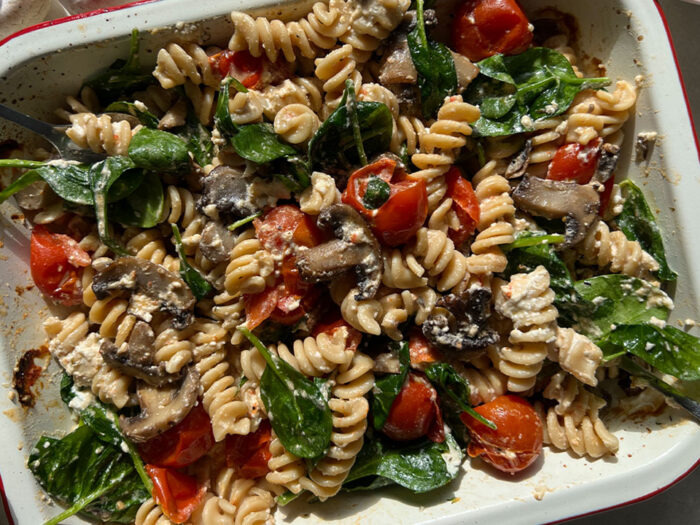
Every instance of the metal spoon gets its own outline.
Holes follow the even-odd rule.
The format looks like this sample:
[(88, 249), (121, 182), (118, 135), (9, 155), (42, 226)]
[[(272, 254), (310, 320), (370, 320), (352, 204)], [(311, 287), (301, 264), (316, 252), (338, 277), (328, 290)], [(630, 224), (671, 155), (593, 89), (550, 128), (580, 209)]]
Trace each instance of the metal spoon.
[(90, 150), (81, 148), (71, 141), (69, 137), (62, 132), (58, 130), (52, 125), (42, 121), (35, 119), (17, 111), (5, 105), (0, 104), (0, 117), (15, 123), (31, 131), (40, 135), (53, 145), (64, 160), (71, 160), (86, 164), (92, 164), (105, 159), (107, 155), (96, 153)]

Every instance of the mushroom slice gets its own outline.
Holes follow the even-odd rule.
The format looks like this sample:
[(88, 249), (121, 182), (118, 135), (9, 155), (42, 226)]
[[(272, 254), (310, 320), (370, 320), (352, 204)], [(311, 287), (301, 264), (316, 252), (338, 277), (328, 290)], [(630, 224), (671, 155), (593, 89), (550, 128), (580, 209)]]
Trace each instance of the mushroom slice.
[(582, 241), (596, 220), (600, 204), (599, 193), (590, 185), (581, 185), (575, 182), (548, 180), (526, 175), (513, 192), (512, 196), (517, 206), (524, 211), (536, 216), (540, 216), (549, 219), (563, 218), (565, 225), (565, 241), (564, 246), (571, 247)]
[(223, 165), (214, 169), (202, 179), (203, 187), (201, 200), (199, 206), (205, 214), (212, 218), (216, 218), (220, 215), (234, 220), (250, 216), (258, 211), (257, 206), (251, 201), (250, 190), (251, 180), (240, 171)]
[(231, 251), (235, 245), (235, 235), (230, 231), (219, 221), (212, 221), (207, 223), (202, 232), (199, 247), (202, 253), (207, 259), (216, 264), (227, 262)]
[(130, 256), (126, 256), (116, 260), (95, 275), (92, 286), (94, 293), (98, 299), (105, 299), (112, 293), (118, 291), (132, 292), (129, 303), (128, 312), (147, 322), (151, 321), (153, 312), (157, 310), (171, 314), (173, 318), (173, 327), (180, 329), (186, 328), (192, 321), (195, 298), (187, 284), (177, 275), (150, 261)]
[(122, 432), (131, 440), (136, 443), (142, 443), (164, 432), (183, 420), (195, 405), (199, 395), (200, 386), (198, 372), (190, 366), (181, 384), (162, 387), (155, 387), (141, 382), (137, 388), (137, 396), (140, 408), (140, 413), (132, 417), (121, 416), (119, 421)]
[(469, 357), (473, 357), (489, 346), (496, 343), (499, 339), (497, 332), (486, 326), (489, 315), (490, 302), (492, 294), (490, 290), (485, 288), (472, 288), (460, 295), (451, 294), (440, 299), (434, 312), (422, 325), (423, 334), (433, 344), (440, 349), (445, 351), (470, 353)]
[(317, 282), (328, 281), (353, 268), (357, 276), (357, 285), (359, 292), (355, 297), (356, 301), (374, 298), (381, 283), (383, 268), (380, 246), (369, 227), (356, 210), (346, 204), (335, 204), (323, 210), (318, 218), (318, 226), (327, 231), (332, 231), (336, 238), (320, 245), (297, 253), (297, 263), (302, 279), (308, 282)]
[(594, 175), (592, 179), (593, 182), (604, 183), (609, 180), (613, 176), (619, 160), (620, 154), (620, 147), (606, 142), (601, 148), (600, 153), (600, 158)]
[(128, 375), (142, 380), (153, 386), (159, 386), (176, 381), (182, 378), (182, 374), (171, 374), (166, 371), (164, 362), (156, 363), (154, 342), (155, 338), (154, 332), (148, 324), (142, 321), (137, 321), (134, 326), (127, 342), (118, 347), (109, 340), (103, 340), (100, 347), (100, 352), (105, 362)]
[(531, 151), (532, 153), (533, 146), (532, 139), (528, 139), (518, 154), (513, 158), (508, 167), (505, 175), (507, 179), (511, 179), (518, 178), (524, 175), (529, 165)]

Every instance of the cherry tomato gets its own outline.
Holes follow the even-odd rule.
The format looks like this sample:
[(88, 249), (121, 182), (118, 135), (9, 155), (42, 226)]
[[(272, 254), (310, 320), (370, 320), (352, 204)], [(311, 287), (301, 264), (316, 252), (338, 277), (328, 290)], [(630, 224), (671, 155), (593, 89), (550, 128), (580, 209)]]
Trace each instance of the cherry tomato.
[(91, 259), (88, 253), (81, 249), (76, 241), (67, 235), (52, 233), (39, 224), (33, 228), (30, 244), (30, 267), (33, 280), (39, 289), (53, 300), (67, 306), (80, 304), (82, 297), (82, 287), (80, 277), (80, 268), (90, 265)]
[(349, 325), (344, 319), (340, 318), (334, 321), (319, 323), (313, 330), (312, 335), (315, 337), (322, 333), (326, 333), (331, 336), (340, 328), (344, 328), (348, 331), (348, 336), (346, 340), (346, 348), (356, 352), (362, 339), (362, 333)]
[(271, 440), (271, 428), (269, 420), (266, 419), (261, 422), (257, 431), (246, 435), (229, 435), (226, 439), (226, 460), (227, 466), (237, 469), (237, 473), (240, 478), (253, 479), (261, 477), (269, 472), (268, 464), (271, 454), (269, 449)]
[(460, 226), (459, 230), (450, 230), (449, 235), (456, 245), (461, 245), (474, 233), (480, 217), (480, 205), (475, 193), (470, 182), (464, 179), (459, 169), (453, 166), (446, 174), (446, 180), (448, 188), (447, 192), (447, 196), (453, 199), (453, 207), (460, 221)]
[(166, 517), (171, 521), (178, 524), (185, 523), (204, 498), (206, 491), (206, 486), (198, 486), (196, 479), (171, 468), (163, 468), (148, 464), (145, 468), (153, 483), (153, 498), (161, 507)]
[(323, 242), (324, 236), (316, 225), (314, 218), (300, 211), (298, 207), (293, 205), (282, 205), (271, 209), (264, 217), (255, 219), (253, 223), (256, 231), (256, 236), (267, 250), (282, 252), (290, 246), (293, 242), (302, 246), (311, 247)]
[(614, 176), (612, 176), (606, 181), (605, 181), (603, 190), (600, 194), (600, 202), (599, 215), (602, 217), (605, 213), (608, 207), (612, 194), (614, 183)]
[(499, 470), (509, 473), (516, 473), (526, 468), (536, 460), (542, 450), (543, 436), (542, 424), (532, 405), (523, 398), (515, 395), (503, 395), (490, 402), (474, 408), (478, 413), (495, 424), (497, 429), (493, 430), (465, 412), (460, 416), (470, 432), (471, 439), (467, 452), (472, 457), (483, 456), (484, 460)]
[[(412, 238), (425, 221), (428, 211), (428, 205), (426, 184), (424, 180), (411, 180), (402, 169), (397, 169), (395, 160), (385, 157), (354, 172), (351, 176), (342, 197), (342, 201), (356, 209), (369, 223), (374, 233), (383, 244), (390, 246), (397, 246), (406, 242)], [(390, 189), (388, 199), (376, 209), (367, 209), (363, 200), (369, 181), (371, 177), (378, 177), (388, 184)]]
[(532, 27), (523, 11), (515, 0), (466, 0), (458, 9), (453, 29), (452, 38), (453, 48), (461, 54), (476, 62), (499, 53), (510, 55), (522, 53), (528, 49), (533, 38)]
[(233, 77), (240, 81), (246, 88), (257, 88), (263, 74), (264, 63), (262, 57), (253, 57), (247, 50), (237, 51), (231, 51), (227, 49), (210, 57), (209, 60), (211, 67), (220, 74), (222, 78), (229, 76)]
[(410, 371), (407, 379), (392, 405), (382, 431), (385, 435), (396, 441), (409, 441), (425, 436), (436, 442), (444, 442), (444, 430), (441, 413), (437, 401), (437, 392), (424, 376)]
[(566, 180), (575, 181), (580, 184), (588, 184), (595, 173), (598, 164), (602, 142), (602, 138), (597, 138), (586, 145), (582, 145), (578, 143), (571, 143), (563, 145), (558, 149), (549, 165), (546, 179), (561, 181)]
[(200, 403), (190, 411), (184, 420), (162, 434), (139, 446), (139, 452), (145, 462), (157, 466), (179, 468), (192, 464), (207, 453), (215, 443), (210, 419), (203, 407)]
[(424, 363), (433, 363), (441, 360), (440, 352), (430, 344), (418, 327), (411, 328), (409, 339), (409, 345), (410, 361), (412, 366), (420, 365)]

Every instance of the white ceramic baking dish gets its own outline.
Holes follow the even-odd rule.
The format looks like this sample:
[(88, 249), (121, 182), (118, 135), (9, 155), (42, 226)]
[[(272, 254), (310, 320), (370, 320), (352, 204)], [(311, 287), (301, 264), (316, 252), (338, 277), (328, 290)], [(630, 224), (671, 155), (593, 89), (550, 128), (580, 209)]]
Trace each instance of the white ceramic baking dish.
[[(416, 496), (396, 488), (366, 494), (342, 495), (325, 505), (291, 505), (278, 512), (278, 519), (302, 524), (328, 520), (337, 523), (493, 523), (526, 524), (556, 521), (646, 498), (676, 481), (697, 464), (700, 447), (700, 426), (671, 409), (658, 416), (641, 421), (613, 421), (609, 427), (620, 437), (620, 453), (614, 458), (591, 462), (547, 450), (543, 459), (521, 476), (495, 476), (478, 462), (467, 463), (458, 482), (426, 496)], [(696, 228), (700, 195), (699, 155), (667, 30), (658, 4), (651, 0), (522, 0), (530, 10), (553, 5), (576, 16), (580, 27), (580, 48), (601, 60), (612, 79), (643, 77), (643, 87), (635, 116), (626, 127), (628, 139), (621, 170), (641, 185), (659, 215), (672, 265), (680, 274), (675, 294), (677, 308), (672, 319), (699, 319), (700, 251)], [(170, 0), (161, 3), (148, 0), (130, 8), (106, 11), (44, 26), (7, 40), (0, 48), (0, 101), (38, 117), (50, 118), (53, 109), (62, 105), (64, 95), (75, 93), (84, 78), (127, 53), (129, 32), (135, 27), (142, 31), (142, 62), (153, 62), (154, 52), (177, 32), (180, 36), (225, 42), (232, 29), (226, 15), (232, 9), (264, 8), (269, 15), (283, 12), (291, 17), (300, 8), (277, 8), (268, 0)], [(44, 339), (40, 321), (50, 312), (35, 290), (18, 293), (32, 283), (28, 271), (28, 232), (12, 203), (4, 204), (0, 218), (0, 350), (0, 370), (3, 392), (0, 396), (0, 472), (11, 516), (16, 524), (36, 525), (58, 510), (48, 506), (24, 461), (38, 433), (69, 428), (72, 422), (59, 401), (55, 364), (45, 374), (40, 386), (43, 392), (35, 408), (26, 413), (8, 398), (13, 367), (21, 351), (38, 346)], [(660, 140), (648, 164), (632, 162), (631, 140), (640, 131), (658, 131)], [(28, 139), (21, 131), (0, 122), (0, 138)]]

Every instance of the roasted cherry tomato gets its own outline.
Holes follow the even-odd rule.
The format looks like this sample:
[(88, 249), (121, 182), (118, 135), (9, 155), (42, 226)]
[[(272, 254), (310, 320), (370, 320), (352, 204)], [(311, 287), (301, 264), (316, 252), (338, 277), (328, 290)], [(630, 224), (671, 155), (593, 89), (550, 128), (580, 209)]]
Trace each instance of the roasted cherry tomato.
[(385, 435), (396, 441), (409, 441), (425, 436), (435, 442), (441, 442), (445, 439), (441, 412), (438, 403), (438, 395), (435, 389), (423, 375), (414, 372), (410, 372), (404, 385), (392, 404), (389, 414), (382, 430)]
[[(411, 180), (402, 169), (397, 168), (396, 161), (385, 157), (354, 172), (351, 176), (341, 200), (356, 209), (368, 222), (377, 238), (385, 245), (396, 246), (407, 242), (423, 224), (428, 214), (428, 205), (426, 184), (424, 180)], [(368, 207), (365, 197), (375, 177), (388, 187), (377, 206)]]
[(449, 235), (456, 245), (461, 245), (474, 233), (480, 217), (480, 205), (475, 193), (470, 182), (465, 179), (458, 168), (453, 167), (446, 173), (446, 180), (448, 188), (447, 192), (447, 196), (453, 200), (453, 208), (459, 219), (461, 227), (457, 230), (450, 230)]
[(153, 483), (153, 498), (161, 507), (166, 517), (171, 521), (178, 524), (185, 523), (204, 498), (206, 491), (206, 486), (198, 486), (196, 479), (171, 468), (163, 468), (152, 465), (146, 465), (146, 470)]
[(261, 422), (257, 431), (246, 435), (229, 435), (226, 439), (226, 460), (227, 466), (236, 469), (239, 477), (249, 479), (253, 479), (261, 477), (269, 473), (268, 462), (271, 456), (270, 450), (271, 434), (270, 420), (266, 419)]
[(256, 236), (266, 249), (279, 253), (285, 251), (293, 243), (307, 247), (311, 247), (323, 242), (325, 236), (316, 225), (314, 218), (300, 211), (299, 207), (292, 205), (281, 205), (273, 208), (262, 217), (257, 219), (253, 222), (256, 232)]
[(232, 51), (227, 49), (210, 57), (209, 60), (212, 68), (220, 74), (222, 78), (229, 76), (236, 78), (247, 88), (254, 88), (258, 86), (262, 76), (264, 63), (262, 57), (253, 57), (247, 50), (237, 51)]
[(179, 468), (192, 464), (207, 453), (215, 443), (210, 419), (203, 407), (200, 403), (190, 411), (184, 420), (162, 434), (138, 446), (140, 454), (145, 462), (160, 467), (170, 467)]
[(42, 226), (37, 224), (32, 231), (30, 246), (30, 267), (33, 280), (39, 289), (53, 300), (67, 306), (79, 304), (82, 298), (81, 273), (81, 268), (87, 266), (92, 262), (88, 253), (81, 249), (76, 241), (67, 235), (52, 233)]
[(453, 27), (452, 42), (455, 50), (475, 62), (499, 53), (510, 55), (522, 53), (527, 50), (533, 40), (533, 29), (526, 16), (515, 0), (466, 0), (458, 9)]
[(471, 439), (467, 452), (472, 457), (483, 456), (484, 460), (499, 470), (509, 473), (516, 473), (526, 468), (536, 460), (542, 450), (543, 436), (542, 424), (532, 405), (523, 398), (515, 395), (503, 395), (490, 402), (474, 408), (478, 413), (495, 424), (497, 429), (493, 430), (465, 412), (460, 416), (470, 432)]
[(569, 180), (570, 181), (575, 181), (580, 184), (586, 184), (590, 182), (596, 170), (600, 156), (600, 150), (602, 143), (602, 138), (597, 138), (586, 145), (582, 145), (578, 143), (571, 143), (563, 145), (558, 149), (549, 165), (547, 173), (547, 179), (559, 181)]
[(420, 365), (424, 363), (428, 364), (440, 361), (441, 357), (440, 352), (430, 344), (423, 334), (419, 327), (415, 327), (411, 329), (409, 339), (409, 345), (410, 361), (412, 366)]
[(319, 323), (313, 330), (312, 335), (315, 337), (322, 333), (326, 333), (332, 336), (338, 329), (343, 328), (347, 329), (348, 335), (346, 342), (346, 348), (351, 350), (356, 351), (362, 339), (362, 333), (349, 325), (344, 319), (340, 318), (332, 322), (327, 322)]

